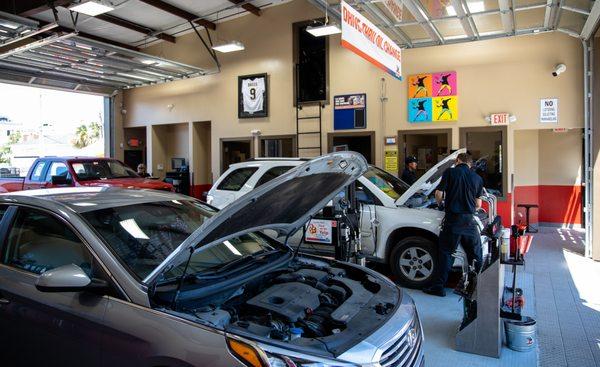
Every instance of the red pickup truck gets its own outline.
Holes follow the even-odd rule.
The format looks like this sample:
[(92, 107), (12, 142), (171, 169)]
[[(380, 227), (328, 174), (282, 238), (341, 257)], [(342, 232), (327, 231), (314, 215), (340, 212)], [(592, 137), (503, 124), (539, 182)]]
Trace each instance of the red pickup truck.
[(99, 187), (118, 187), (144, 189), (151, 189), (167, 191), (174, 191), (172, 185), (158, 180), (144, 178), (118, 160), (107, 158), (52, 157), (43, 157), (36, 160), (31, 167), (26, 177), (18, 177), (0, 178), (0, 193), (48, 188), (76, 186)]

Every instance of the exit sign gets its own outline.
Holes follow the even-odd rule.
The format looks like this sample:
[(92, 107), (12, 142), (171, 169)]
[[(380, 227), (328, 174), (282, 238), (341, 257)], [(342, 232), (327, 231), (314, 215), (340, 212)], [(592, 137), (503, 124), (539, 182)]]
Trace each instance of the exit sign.
[(490, 117), (490, 121), (491, 125), (508, 125), (510, 120), (510, 115), (507, 113), (499, 113), (497, 114), (491, 114)]

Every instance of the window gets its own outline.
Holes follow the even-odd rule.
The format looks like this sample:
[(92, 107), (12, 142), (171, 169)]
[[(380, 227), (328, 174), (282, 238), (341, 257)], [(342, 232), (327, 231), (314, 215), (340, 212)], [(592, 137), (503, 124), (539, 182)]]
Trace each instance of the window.
[[(120, 261), (139, 279), (144, 279), (202, 224), (216, 212), (197, 201), (166, 201), (107, 208), (84, 213), (83, 215), (90, 225), (95, 228)], [(246, 234), (196, 252), (191, 259), (188, 272), (193, 273), (216, 268), (247, 255), (272, 249), (268, 240), (256, 234)], [(182, 274), (184, 264), (178, 264), (165, 275), (168, 278)]]
[(220, 190), (235, 191), (239, 191), (243, 186), (258, 169), (258, 167), (249, 167), (245, 168), (241, 168), (233, 171), (227, 176), (223, 180), (216, 189)]
[(52, 162), (47, 172), (45, 180), (47, 182), (51, 182), (52, 178), (52, 176), (61, 176), (69, 178), (70, 177), (66, 164), (62, 162)]
[(4, 215), (8, 209), (10, 207), (6, 206), (2, 205), (1, 207), (0, 205), (0, 222), (1, 222)]
[(367, 172), (363, 176), (380, 189), (380, 190), (393, 199), (396, 200), (406, 192), (410, 186), (405, 183), (396, 177), (392, 175), (387, 172), (375, 167), (371, 166)]
[(295, 90), (297, 101), (301, 103), (306, 102), (328, 101), (328, 64), (327, 60), (328, 50), (328, 37), (316, 37), (306, 31), (307, 26), (313, 24), (313, 22), (302, 22), (293, 24), (295, 48), (294, 49), (294, 59), (297, 66), (296, 81), (296, 90)]
[(274, 167), (270, 169), (260, 178), (255, 186), (255, 188), (260, 186), (285, 173), (290, 170), (294, 166), (282, 166), (278, 167)]
[(104, 160), (93, 161), (75, 162), (71, 163), (72, 168), (79, 181), (112, 179), (119, 178), (133, 178), (140, 177), (133, 170), (125, 166), (120, 161)]
[(358, 180), (356, 182), (355, 180), (356, 188), (356, 195), (359, 202), (363, 204), (374, 205), (382, 205), (382, 204), (379, 199)]
[(9, 233), (7, 242), (8, 250), (4, 262), (8, 265), (36, 274), (40, 274), (48, 270), (65, 265), (74, 264), (80, 267), (90, 276), (92, 271), (92, 257), (77, 236), (63, 223), (51, 215), (36, 210), (21, 208)]
[(42, 176), (46, 163), (45, 161), (41, 161), (36, 164), (36, 165), (32, 172), (30, 179), (32, 181), (42, 181)]

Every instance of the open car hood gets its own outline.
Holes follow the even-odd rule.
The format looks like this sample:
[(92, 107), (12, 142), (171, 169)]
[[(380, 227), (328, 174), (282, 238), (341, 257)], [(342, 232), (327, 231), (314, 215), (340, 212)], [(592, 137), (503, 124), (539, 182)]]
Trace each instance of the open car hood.
[(441, 178), (446, 169), (450, 168), (454, 163), (458, 154), (466, 152), (466, 148), (462, 148), (454, 152), (438, 163), (424, 174), (399, 198), (395, 202), (398, 206), (404, 205), (407, 200), (417, 193), (420, 193), (426, 196), (430, 195), (437, 187), (441, 180)]
[(202, 247), (222, 242), (236, 236), (265, 229), (276, 230), (279, 235), (291, 235), (299, 229), (345, 187), (356, 180), (368, 170), (368, 163), (361, 154), (353, 152), (339, 152), (328, 154), (306, 162), (241, 197), (206, 221), (176, 249), (143, 281), (149, 285), (164, 271), (185, 261), (189, 255), (190, 248), (196, 250)]

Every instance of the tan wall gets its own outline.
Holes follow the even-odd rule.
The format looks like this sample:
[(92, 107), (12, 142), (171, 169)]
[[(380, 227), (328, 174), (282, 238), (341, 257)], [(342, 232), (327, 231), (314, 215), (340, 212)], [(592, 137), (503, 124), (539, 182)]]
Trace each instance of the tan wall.
[(539, 177), (539, 169), (540, 163), (544, 163), (547, 161), (551, 161), (550, 159), (540, 162), (539, 155), (539, 130), (519, 130), (514, 133), (514, 148), (516, 156), (514, 162), (514, 168), (515, 186), (536, 186), (540, 184)]
[(570, 186), (581, 185), (582, 181), (582, 173), (583, 137), (581, 129), (574, 129), (564, 133), (556, 133), (550, 130), (541, 130), (539, 133), (539, 155), (540, 159), (539, 174), (540, 185), (563, 185)]
[[(582, 54), (580, 41), (560, 33), (550, 33), (528, 37), (509, 38), (455, 45), (406, 50), (403, 54), (403, 74), (407, 76), (414, 73), (453, 70), (458, 71), (459, 107), (459, 122), (409, 125), (406, 111), (407, 81), (397, 81), (339, 45), (340, 36), (330, 37), (330, 95), (365, 91), (368, 95), (367, 129), (377, 131), (377, 164), (381, 164), (382, 139), (385, 135), (392, 136), (400, 129), (453, 128), (453, 147), (458, 148), (458, 128), (465, 126), (486, 126), (485, 116), (495, 112), (509, 112), (519, 119), (509, 129), (508, 139), (509, 153), (509, 172), (513, 172), (514, 154), (513, 129), (538, 129), (539, 98), (556, 97), (560, 99), (560, 127), (583, 127), (582, 79)], [(246, 45), (246, 51), (219, 56), (223, 66), (220, 74), (126, 91), (124, 99), (126, 109), (125, 126), (134, 126), (192, 121), (211, 121), (212, 149), (212, 167), (220, 167), (219, 138), (249, 136), (252, 129), (260, 129), (263, 135), (273, 135), (295, 133), (295, 111), (293, 105), (292, 23), (323, 15), (303, 0), (297, 0), (287, 4), (266, 9), (261, 17), (247, 16), (219, 25), (219, 37), (223, 39), (238, 39)], [(269, 118), (237, 120), (237, 75), (267, 72), (269, 76)], [(162, 43), (147, 49), (150, 53), (201, 66), (211, 66), (196, 34), (188, 34), (177, 39), (177, 44)], [(385, 104), (385, 130), (381, 128), (381, 106), (379, 100), (381, 78), (386, 79), (388, 100)], [(326, 133), (332, 130), (332, 108), (329, 104), (324, 111), (324, 129), (323, 144), (326, 144)], [(568, 71), (556, 79), (550, 75), (557, 62), (567, 63)], [(170, 103), (175, 106), (171, 111), (166, 107)]]

